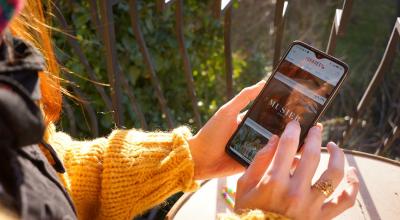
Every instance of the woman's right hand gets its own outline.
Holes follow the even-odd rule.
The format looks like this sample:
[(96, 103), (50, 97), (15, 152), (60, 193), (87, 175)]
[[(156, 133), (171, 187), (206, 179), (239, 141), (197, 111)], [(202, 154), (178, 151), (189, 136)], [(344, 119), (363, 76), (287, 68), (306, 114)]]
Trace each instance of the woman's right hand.
[[(318, 125), (311, 128), (304, 143), (300, 160), (295, 160), (300, 133), (300, 127), (297, 121), (291, 121), (287, 126), (280, 138), (274, 136), (269, 142), (266, 147), (259, 151), (254, 160), (245, 173), (238, 181), (237, 186), (235, 210), (239, 213), (250, 209), (257, 209), (274, 212), (295, 219), (330, 219), (340, 214), (354, 205), (359, 186), (359, 182), (355, 172), (355, 168), (351, 168), (346, 172), (347, 188), (331, 199), (326, 201), (327, 197), (319, 187), (312, 187), (312, 179), (318, 166), (320, 160), (322, 137), (322, 126)], [(335, 144), (331, 142), (326, 146), (330, 155), (328, 167), (317, 182), (329, 187), (322, 187), (322, 189), (328, 188), (335, 189), (342, 179), (344, 175), (344, 152)], [(294, 169), (292, 164), (296, 164)]]

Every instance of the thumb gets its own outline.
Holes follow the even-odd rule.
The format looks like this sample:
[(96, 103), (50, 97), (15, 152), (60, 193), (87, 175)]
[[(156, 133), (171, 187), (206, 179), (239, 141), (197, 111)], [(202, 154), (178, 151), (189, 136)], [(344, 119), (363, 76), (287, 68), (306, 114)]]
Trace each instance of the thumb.
[(222, 109), (226, 109), (230, 113), (231, 113), (235, 115), (239, 114), (247, 105), (257, 97), (264, 87), (266, 81), (263, 80), (252, 86), (244, 88), (243, 90), (228, 102), (220, 108)]
[(250, 165), (244, 174), (240, 179), (240, 183), (241, 182), (245, 183), (242, 189), (245, 192), (252, 188), (256, 186), (263, 176), (268, 167), (271, 162), (277, 148), (279, 140), (279, 136), (273, 135), (270, 139), (267, 145), (258, 152), (254, 158), (253, 162)]

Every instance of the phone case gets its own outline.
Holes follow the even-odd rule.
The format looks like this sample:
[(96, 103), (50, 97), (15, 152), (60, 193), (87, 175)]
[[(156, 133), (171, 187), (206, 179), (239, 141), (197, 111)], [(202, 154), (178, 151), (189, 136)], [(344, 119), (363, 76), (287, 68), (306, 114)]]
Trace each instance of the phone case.
[[(335, 62), (336, 64), (340, 65), (344, 68), (344, 72), (342, 77), (339, 82), (335, 87), (332, 93), (323, 106), (322, 109), (312, 123), (315, 125), (317, 121), (318, 121), (332, 101), (336, 96), (339, 89), (347, 77), (348, 73), (348, 65), (334, 57), (303, 42), (295, 40), (297, 41), (292, 42), (282, 58), (268, 79), (264, 87), (260, 93), (261, 94), (263, 93), (276, 73), (279, 67), (282, 63), (293, 46), (297, 44), (302, 46), (314, 52), (315, 52), (316, 57), (321, 56)], [(248, 117), (249, 114), (252, 110), (255, 105), (259, 102), (260, 95), (255, 99), (252, 105), (247, 112), (242, 121), (234, 133), (229, 140), (226, 145), (225, 150), (229, 155), (246, 167), (250, 164), (230, 149), (230, 145), (232, 140), (235, 136), (240, 128), (242, 127), (244, 122)], [(300, 150), (304, 140), (304, 136), (300, 141), (298, 151)]]

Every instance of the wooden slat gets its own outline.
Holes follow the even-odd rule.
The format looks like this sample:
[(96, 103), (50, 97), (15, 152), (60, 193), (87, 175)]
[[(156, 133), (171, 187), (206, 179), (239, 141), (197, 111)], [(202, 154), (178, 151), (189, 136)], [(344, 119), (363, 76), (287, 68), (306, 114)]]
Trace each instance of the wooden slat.
[(213, 13), (214, 17), (218, 19), (219, 18), (226, 12), (224, 11), (231, 10), (229, 9), (233, 2), (232, 0), (214, 0), (213, 9)]
[(375, 154), (378, 155), (383, 156), (388, 152), (390, 148), (394, 143), (400, 136), (400, 130), (399, 125), (395, 126), (388, 136), (385, 138), (383, 143), (382, 146), (379, 147)]
[(339, 36), (343, 35), (345, 32), (346, 27), (350, 18), (351, 10), (352, 10), (353, 0), (345, 0), (342, 9), (336, 9), (336, 10), (334, 18), (331, 29), (330, 36), (328, 42), (326, 51), (327, 53), (332, 55), (333, 54), (336, 47), (336, 41), (338, 37)]
[(100, 7), (101, 19), (103, 26), (103, 41), (105, 46), (107, 65), (107, 71), (110, 88), (111, 97), (113, 109), (113, 114), (115, 123), (117, 127), (122, 127), (124, 123), (123, 112), (121, 86), (121, 81), (120, 72), (118, 71), (117, 56), (115, 40), (115, 34), (114, 21), (112, 9), (113, 1), (111, 0), (101, 0), (100, 3)]
[(54, 9), (54, 14), (57, 19), (58, 20), (61, 27), (61, 28), (65, 34), (64, 36), (66, 37), (67, 41), (73, 50), (74, 52), (78, 57), (80, 61), (83, 65), (87, 72), (90, 80), (94, 81), (94, 85), (100, 96), (104, 102), (106, 106), (109, 111), (112, 111), (112, 106), (111, 101), (109, 97), (106, 93), (103, 86), (98, 84), (99, 80), (96, 76), (95, 72), (90, 64), (81, 47), (75, 36), (75, 33), (71, 26), (67, 24), (67, 22), (65, 18), (60, 11), (56, 9), (55, 11)]
[(231, 35), (232, 37), (231, 28), (232, 16), (233, 10), (232, 6), (233, 0), (214, 0), (213, 9), (213, 14), (216, 19), (219, 19), (223, 14), (224, 18), (224, 51), (225, 71), (226, 89), (226, 93), (227, 101), (233, 97), (233, 71), (232, 48), (232, 42)]
[(226, 92), (227, 100), (231, 99), (233, 96), (233, 68), (232, 55), (231, 30), (232, 10), (232, 5), (229, 5), (224, 16), (224, 49), (225, 63), (226, 85)]
[(282, 0), (277, 0), (275, 6), (274, 21), (274, 25), (275, 27), (279, 25), (280, 24), (283, 17), (284, 6), (284, 2), (286, 1)]
[(190, 62), (188, 53), (186, 49), (183, 31), (183, 0), (176, 0), (175, 17), (176, 21), (176, 25), (175, 25), (177, 37), (179, 48), (180, 53), (183, 59), (184, 71), (185, 78), (190, 99), (194, 114), (194, 119), (197, 126), (199, 129), (202, 125), (200, 111), (198, 105), (198, 101), (195, 90), (195, 86)]
[(151, 58), (147, 47), (140, 29), (139, 22), (137, 6), (137, 0), (129, 0), (129, 7), (131, 22), (132, 29), (134, 33), (136, 42), (142, 55), (147, 68), (150, 74), (151, 81), (157, 98), (161, 108), (161, 110), (165, 116), (167, 121), (167, 125), (170, 129), (174, 127), (174, 122), (171, 115), (167, 105), (167, 102), (162, 91), (160, 82), (156, 74), (153, 62)]
[(381, 83), (385, 74), (390, 68), (393, 62), (399, 41), (400, 37), (400, 18), (397, 18), (396, 22), (388, 43), (381, 61), (374, 75), (357, 106), (357, 108), (355, 112), (351, 118), (345, 132), (343, 133), (343, 137), (341, 143), (342, 144), (347, 142), (350, 136), (352, 131), (355, 127), (360, 116), (364, 113), (366, 109), (369, 105), (373, 97), (373, 94), (378, 87)]
[(353, 0), (345, 0), (343, 4), (342, 11), (342, 13), (339, 27), (338, 32), (339, 36), (345, 34), (345, 31), (348, 24), (350, 20), (350, 16), (352, 11), (353, 4)]
[(279, 62), (281, 54), (283, 35), (284, 28), (285, 26), (286, 14), (286, 10), (288, 5), (288, 1), (278, 0), (277, 1), (275, 11), (274, 27), (275, 37), (274, 53), (273, 62), (273, 67), (276, 68), (276, 67)]
[(157, 0), (156, 4), (157, 10), (158, 12), (162, 12), (168, 5), (174, 2), (174, 0)]
[[(138, 101), (137, 100), (129, 83), (129, 81), (124, 74), (126, 74), (121, 70), (120, 66), (117, 66), (119, 72), (121, 72), (121, 76), (120, 74), (122, 86), (125, 93), (128, 97), (131, 106), (136, 116), (140, 123), (140, 125), (143, 130), (147, 130), (149, 128), (143, 112)], [(93, 3), (91, 7), (96, 7), (94, 3)], [(136, 120), (132, 117), (132, 121)], [(95, 0), (90, 0), (95, 2), (97, 1)], [(99, 19), (93, 18), (97, 21)], [(100, 29), (98, 28), (98, 30), (102, 30)]]
[(102, 41), (102, 34), (103, 32), (101, 23), (98, 12), (98, 5), (97, 0), (89, 0), (89, 6), (91, 18), (91, 22), (93, 26), (96, 31), (97, 37), (99, 37)]

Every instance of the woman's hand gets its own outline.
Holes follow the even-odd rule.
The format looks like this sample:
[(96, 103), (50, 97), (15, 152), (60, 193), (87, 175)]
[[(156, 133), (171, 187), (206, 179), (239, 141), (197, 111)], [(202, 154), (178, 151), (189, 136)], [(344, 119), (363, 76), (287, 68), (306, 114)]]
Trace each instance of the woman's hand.
[[(330, 219), (338, 215), (347, 209), (353, 206), (358, 192), (359, 182), (353, 167), (349, 169), (346, 176), (348, 187), (337, 196), (325, 202), (330, 193), (329, 190), (334, 190), (341, 181), (344, 175), (344, 152), (335, 144), (331, 142), (326, 146), (330, 155), (328, 167), (316, 183), (320, 184), (312, 186), (312, 179), (318, 166), (320, 158), (321, 138), (322, 125), (312, 127), (304, 143), (300, 160), (294, 160), (295, 156), (299, 142), (300, 128), (298, 122), (292, 121), (287, 126), (280, 138), (274, 136), (264, 148), (258, 152), (253, 162), (245, 173), (238, 181), (237, 186), (235, 211), (239, 212), (250, 209), (259, 209), (278, 213), (294, 219), (306, 219), (311, 220), (318, 219)], [(293, 168), (294, 161), (297, 167)]]
[(258, 84), (245, 88), (231, 100), (221, 107), (205, 125), (200, 130), (196, 135), (189, 140), (189, 144), (191, 152), (195, 165), (195, 179), (207, 179), (215, 177), (230, 175), (244, 170), (245, 168), (225, 153), (225, 146), (232, 135), (240, 123), (244, 115), (245, 114), (240, 112), (253, 100), (255, 99), (265, 85), (265, 81), (260, 81)]

